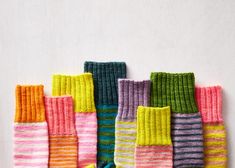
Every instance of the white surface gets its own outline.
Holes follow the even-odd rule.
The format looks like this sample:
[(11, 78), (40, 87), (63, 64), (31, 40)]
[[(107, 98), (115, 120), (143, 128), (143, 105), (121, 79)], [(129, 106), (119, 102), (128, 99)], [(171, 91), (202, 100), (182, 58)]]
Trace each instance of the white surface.
[(221, 84), (224, 89), (224, 106), (223, 110), (228, 132), (228, 139), (230, 163), (230, 168), (235, 167), (235, 122), (235, 81), (234, 77), (235, 69), (235, 0), (229, 0), (129, 0), (13, 0), (0, 0), (0, 121), (0, 168), (12, 168), (12, 142), (14, 110), (15, 103), (14, 92), (16, 84), (36, 84), (41, 83), (45, 85), (46, 95), (51, 93), (51, 74), (56, 73), (70, 73), (75, 74), (83, 72), (83, 64), (85, 60), (108, 61), (126, 61), (128, 68), (128, 77), (138, 79), (148, 79), (151, 71), (185, 72), (190, 71), (195, 72), (197, 83), (208, 85), (213, 84)]

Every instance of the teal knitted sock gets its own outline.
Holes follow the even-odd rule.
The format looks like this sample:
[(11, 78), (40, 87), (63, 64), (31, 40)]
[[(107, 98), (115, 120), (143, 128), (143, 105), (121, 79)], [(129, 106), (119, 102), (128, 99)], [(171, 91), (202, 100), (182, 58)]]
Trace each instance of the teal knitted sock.
[(95, 92), (95, 101), (97, 110), (98, 128), (98, 139), (97, 168), (110, 168), (115, 167), (114, 161), (114, 155), (115, 133), (115, 119), (117, 114), (118, 106), (118, 94), (117, 90), (118, 82), (118, 78), (126, 78), (126, 64), (123, 62), (108, 62), (104, 63), (92, 62), (85, 62), (84, 68), (85, 72), (91, 72), (93, 75), (94, 84)]

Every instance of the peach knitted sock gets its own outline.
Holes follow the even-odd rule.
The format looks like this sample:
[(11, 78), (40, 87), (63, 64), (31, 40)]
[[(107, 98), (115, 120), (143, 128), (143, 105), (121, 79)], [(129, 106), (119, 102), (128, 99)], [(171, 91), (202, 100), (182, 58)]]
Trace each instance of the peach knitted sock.
[(72, 95), (74, 102), (75, 120), (76, 124), (76, 128), (78, 140), (78, 167), (83, 168), (87, 166), (92, 166), (96, 165), (97, 143), (97, 125), (96, 110), (94, 100), (94, 89), (92, 75), (91, 73), (86, 73), (79, 75), (75, 76), (55, 75), (53, 77), (53, 96), (68, 95)]
[(205, 158), (204, 156), (205, 163), (205, 167), (208, 168), (223, 168), (227, 167), (227, 159), (226, 136), (226, 132), (225, 127), (223, 122), (222, 111), (222, 97), (221, 90), (222, 90), (220, 86), (213, 86), (211, 87), (197, 87), (196, 89), (196, 93), (197, 103), (202, 116), (204, 135), (204, 143), (205, 151), (204, 149)]
[(45, 110), (43, 100), (43, 96), (44, 94), (42, 85), (28, 86), (22, 86), (18, 85), (16, 88), (16, 107), (14, 127), (14, 168), (32, 168), (30, 167), (39, 168), (48, 168), (48, 134), (47, 123), (45, 119)]
[(77, 138), (75, 128), (73, 108), (72, 97), (70, 96), (62, 96), (60, 97), (45, 97), (46, 115), (47, 120), (49, 129), (49, 167), (52, 168), (77, 168)]

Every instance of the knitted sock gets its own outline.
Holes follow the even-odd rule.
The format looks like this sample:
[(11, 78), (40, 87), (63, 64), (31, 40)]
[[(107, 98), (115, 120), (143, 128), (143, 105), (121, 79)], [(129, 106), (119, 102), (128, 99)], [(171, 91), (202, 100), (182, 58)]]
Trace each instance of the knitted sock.
[(195, 100), (194, 95), (194, 73), (152, 73), (151, 76), (152, 85), (151, 100), (151, 105), (157, 107), (170, 106), (172, 114), (172, 138), (174, 150), (174, 167), (203, 167), (204, 163), (203, 158), (203, 139), (201, 117), (198, 111)]
[(114, 153), (115, 131), (115, 118), (117, 113), (118, 103), (117, 82), (118, 78), (126, 78), (126, 67), (125, 63), (119, 62), (100, 63), (94, 62), (85, 62), (85, 72), (91, 72), (93, 75), (95, 91), (95, 101), (97, 110), (98, 124), (98, 167), (103, 167), (108, 168), (115, 167), (113, 159), (114, 157)]
[(91, 73), (86, 73), (76, 76), (53, 75), (53, 95), (72, 95), (74, 102), (75, 119), (76, 123), (76, 130), (78, 139), (78, 167), (83, 168), (87, 166), (96, 164), (97, 146), (97, 125), (96, 110), (94, 100), (94, 89), (92, 75)]
[(65, 97), (60, 96), (62, 97), (45, 97), (46, 115), (47, 120), (49, 129), (49, 167), (52, 168), (66, 168), (70, 167), (73, 168), (77, 168), (77, 138), (75, 128), (73, 109), (73, 106), (72, 97), (68, 96), (63, 96)]
[(43, 101), (43, 97), (44, 93), (42, 85), (32, 86), (19, 86), (19, 84), (16, 88), (16, 109), (14, 127), (14, 168), (28, 168), (32, 167), (37, 168), (48, 168), (48, 134), (47, 123), (45, 119), (45, 110)]
[(226, 137), (226, 132), (223, 121), (222, 112), (222, 97), (221, 90), (222, 90), (220, 86), (213, 86), (211, 87), (197, 87), (196, 90), (196, 95), (198, 106), (202, 116), (203, 125), (204, 133), (203, 131), (204, 137), (204, 144), (205, 152), (204, 150), (205, 157), (204, 162), (205, 160), (205, 167), (208, 168), (223, 168), (227, 167), (227, 160)]
[(150, 98), (150, 80), (140, 81), (127, 80), (123, 79), (118, 81), (118, 93), (119, 97), (118, 102), (119, 100), (118, 113), (116, 119), (115, 126), (116, 130), (115, 131), (115, 147), (114, 160), (117, 167), (124, 168), (134, 168), (134, 154), (136, 138), (136, 110), (139, 105), (148, 106)]
[(135, 168), (171, 168), (173, 164), (172, 161), (172, 149), (173, 151), (172, 145), (170, 131), (171, 133), (170, 116), (170, 107), (164, 107), (160, 108), (148, 107), (139, 106), (137, 112), (137, 134), (135, 154)]

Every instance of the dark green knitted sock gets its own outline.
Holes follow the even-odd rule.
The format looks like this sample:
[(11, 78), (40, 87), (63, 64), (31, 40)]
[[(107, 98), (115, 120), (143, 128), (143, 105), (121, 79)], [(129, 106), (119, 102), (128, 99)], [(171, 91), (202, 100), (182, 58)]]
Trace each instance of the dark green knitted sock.
[(114, 156), (115, 132), (115, 119), (117, 114), (118, 104), (118, 78), (126, 78), (126, 64), (123, 62), (108, 62), (104, 63), (94, 62), (85, 62), (84, 70), (93, 74), (94, 85), (95, 91), (95, 101), (97, 110), (98, 126), (98, 141), (97, 168), (110, 168), (115, 167), (114, 160), (113, 162)]
[(173, 161), (174, 167), (180, 168), (181, 167), (203, 167), (204, 164), (203, 159), (203, 141), (202, 128), (201, 117), (196, 105), (196, 101), (194, 95), (195, 90), (194, 81), (195, 81), (193, 73), (164, 73), (160, 72), (158, 73), (152, 73), (151, 76), (152, 85), (151, 88), (151, 105), (157, 107), (171, 106), (172, 116), (172, 131), (171, 131), (174, 150), (173, 157)]

